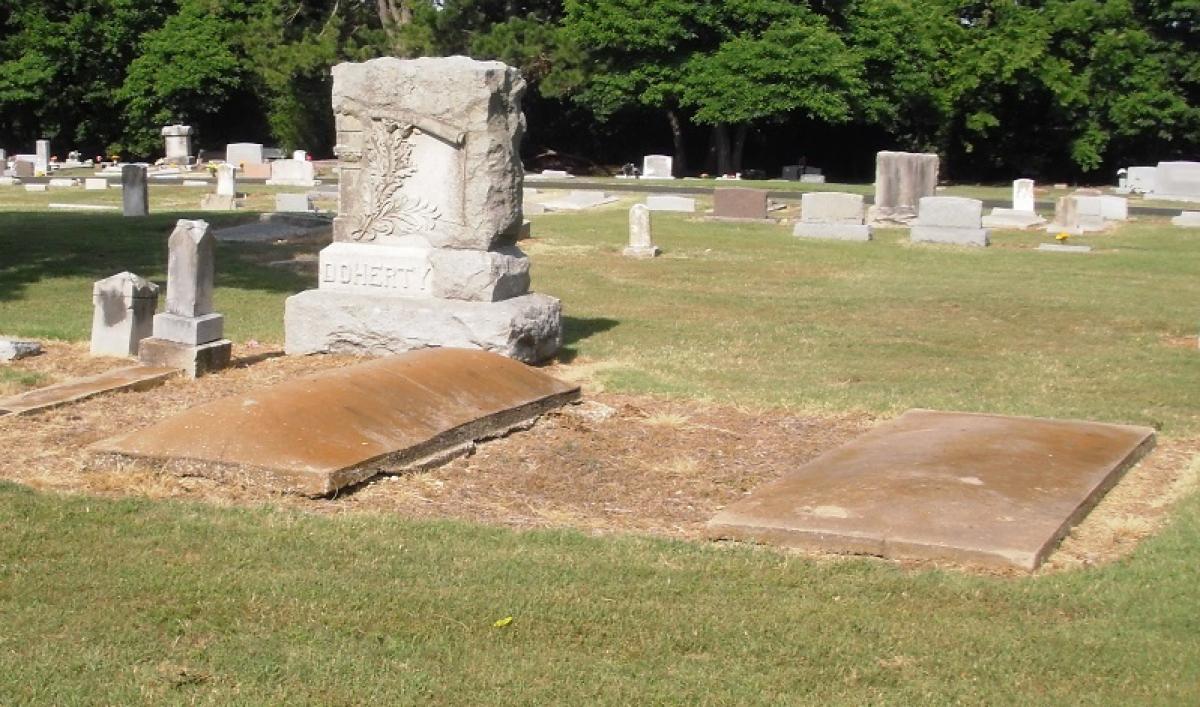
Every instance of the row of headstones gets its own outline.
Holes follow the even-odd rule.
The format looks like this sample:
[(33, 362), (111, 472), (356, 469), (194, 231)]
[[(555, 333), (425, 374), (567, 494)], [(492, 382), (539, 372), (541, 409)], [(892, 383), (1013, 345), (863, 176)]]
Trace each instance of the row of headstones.
[(1129, 193), (1140, 193), (1151, 199), (1190, 201), (1200, 201), (1200, 162), (1192, 161), (1161, 161), (1155, 166), (1133, 166), (1118, 171), (1118, 191)]
[(159, 292), (157, 285), (130, 272), (123, 272), (94, 283), (92, 292), (94, 310), (90, 351), (93, 356), (136, 356), (141, 363), (182, 369), (193, 377), (228, 366), (232, 343), (223, 337), (224, 317), (214, 311), (215, 241), (205, 221), (179, 220), (169, 239), (167, 294), (165, 312), (156, 314)]
[[(622, 177), (639, 177), (645, 179), (673, 179), (673, 158), (666, 155), (644, 155), (641, 169), (637, 170), (635, 165), (631, 164), (624, 166)], [(800, 181), (806, 183), (824, 183), (825, 179), (821, 168), (798, 165), (787, 165), (782, 168), (782, 179), (790, 181)]]

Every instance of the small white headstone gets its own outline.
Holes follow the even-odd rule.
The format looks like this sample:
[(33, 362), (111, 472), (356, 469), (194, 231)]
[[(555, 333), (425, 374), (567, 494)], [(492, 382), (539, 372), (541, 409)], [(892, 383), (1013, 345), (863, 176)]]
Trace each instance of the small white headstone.
[(1155, 191), (1157, 167), (1151, 166), (1135, 166), (1127, 168), (1126, 181), (1126, 188), (1133, 193), (1146, 194)]
[(91, 191), (98, 190), (107, 190), (109, 186), (108, 180), (104, 178), (85, 178), (85, 190)]
[(51, 178), (48, 182), (49, 186), (53, 188), (72, 188), (78, 186), (78, 181), (70, 178)]
[(48, 140), (37, 140), (35, 144), (35, 170), (44, 175), (49, 173), (50, 143)]
[(252, 143), (233, 143), (227, 145), (225, 162), (237, 166), (252, 164), (259, 164), (263, 163), (263, 148), (262, 144)]
[(314, 211), (312, 202), (308, 195), (303, 193), (280, 193), (276, 195), (276, 201), (275, 212), (310, 213)]
[(868, 241), (872, 239), (872, 228), (864, 223), (865, 209), (863, 195), (837, 192), (807, 192), (801, 196), (801, 220), (794, 226), (793, 235), (799, 237), (840, 240), (861, 241)]
[(25, 184), (25, 191), (30, 192), (46, 192), (48, 189), (48, 185), (43, 183), (41, 184)]
[(975, 199), (956, 197), (933, 197), (922, 197), (918, 203), (917, 219), (911, 230), (910, 237), (913, 242), (930, 242), (977, 246), (987, 246), (989, 242), (988, 231), (982, 228), (982, 202)]
[(673, 158), (665, 155), (646, 155), (643, 159), (642, 177), (650, 179), (669, 179), (673, 178)]
[(123, 272), (94, 283), (93, 290), (94, 311), (90, 353), (95, 356), (136, 356), (140, 340), (152, 335), (153, 319), (157, 305), (159, 290), (157, 285), (129, 272)]
[(1096, 197), (1100, 200), (1102, 216), (1105, 220), (1114, 221), (1123, 221), (1128, 220), (1128, 201), (1125, 197), (1113, 196)]
[(216, 172), (217, 176), (216, 194), (219, 196), (236, 197), (237, 191), (236, 178), (237, 168), (232, 164), (226, 163), (217, 166)]
[(1013, 203), (1012, 207), (1013, 211), (1035, 212), (1035, 184), (1033, 179), (1018, 179), (1013, 181), (1012, 186), (1012, 199)]
[(653, 258), (661, 252), (652, 242), (650, 215), (650, 209), (644, 204), (636, 204), (631, 207), (629, 214), (629, 244), (623, 251), (624, 256), (639, 258)]
[(1173, 217), (1171, 221), (1173, 225), (1183, 227), (1200, 228), (1200, 211), (1183, 211), (1180, 215)]

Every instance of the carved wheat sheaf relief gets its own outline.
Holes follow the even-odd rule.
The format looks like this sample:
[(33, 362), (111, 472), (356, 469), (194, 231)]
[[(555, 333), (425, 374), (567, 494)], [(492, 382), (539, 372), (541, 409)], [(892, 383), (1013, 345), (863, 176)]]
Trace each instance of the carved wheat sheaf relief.
[(410, 139), (415, 128), (410, 124), (384, 120), (372, 120), (366, 136), (365, 165), (365, 182), (366, 200), (364, 211), (356, 219), (350, 236), (356, 241), (372, 241), (381, 236), (412, 234), (431, 231), (440, 216), (438, 208), (420, 199), (401, 193), (400, 190), (416, 170), (412, 163), (412, 145)]

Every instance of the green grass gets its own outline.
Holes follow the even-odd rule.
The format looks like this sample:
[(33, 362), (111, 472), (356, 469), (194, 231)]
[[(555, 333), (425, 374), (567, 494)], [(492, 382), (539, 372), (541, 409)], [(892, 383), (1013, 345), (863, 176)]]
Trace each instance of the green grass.
[[(166, 502), (50, 497), (0, 483), (0, 702), (7, 704), (143, 703), (270, 704), (689, 704), (1194, 703), (1200, 699), (1199, 566), (1193, 559), (1200, 532), (1200, 502), (1190, 501), (1173, 526), (1126, 560), (1105, 568), (1015, 581), (932, 571), (906, 572), (886, 563), (862, 560), (815, 562), (769, 552), (627, 537), (596, 539), (571, 531), (522, 533), (449, 522), (417, 522), (366, 514), (329, 518), (272, 510), (233, 510)], [(506, 628), (492, 625), (506, 616), (515, 617)]]
[[(341, 704), (434, 702), (443, 704), (1120, 703), (1200, 702), (1200, 496), (1193, 494), (1174, 512), (1172, 525), (1124, 560), (1096, 569), (1020, 579), (982, 578), (954, 572), (909, 571), (871, 560), (817, 561), (766, 551), (628, 537), (593, 538), (571, 531), (518, 533), (494, 528), (363, 514), (321, 517), (268, 508), (241, 510), (168, 502), (57, 497), (0, 483), (0, 704), (151, 703)], [(1199, 233), (1148, 221), (1082, 240), (1099, 249), (1088, 257), (1032, 252), (1045, 234), (999, 233), (986, 251), (908, 245), (893, 231), (868, 244), (799, 241), (783, 226), (713, 224), (676, 215), (654, 214), (655, 237), (666, 253), (654, 261), (631, 261), (618, 255), (626, 233), (624, 208), (534, 218), (535, 288), (562, 297), (567, 317), (567, 358), (591, 362), (609, 389), (833, 410), (865, 409), (888, 414), (913, 405), (1159, 424), (1170, 437), (1196, 434), (1200, 351), (1169, 342), (1197, 333)], [(162, 280), (166, 237), (177, 216), (229, 217), (183, 211), (144, 218), (12, 211), (0, 214), (0, 332), (86, 339), (91, 281), (126, 268)], [(240, 257), (277, 246), (220, 246), (217, 301), (235, 340), (279, 341), (283, 298), (312, 283)]]

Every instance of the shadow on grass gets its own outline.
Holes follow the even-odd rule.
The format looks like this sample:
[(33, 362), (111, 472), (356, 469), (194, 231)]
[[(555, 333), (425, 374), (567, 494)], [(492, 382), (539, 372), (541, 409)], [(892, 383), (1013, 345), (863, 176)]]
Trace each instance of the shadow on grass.
[[(128, 218), (112, 214), (66, 214), (31, 212), (0, 212), (0, 301), (24, 299), (27, 286), (45, 279), (83, 277), (96, 280), (127, 270), (162, 284), (165, 279), (167, 259), (167, 241), (178, 219), (192, 214), (178, 213), (154, 214), (144, 218)], [(275, 292), (297, 292), (311, 285), (306, 278), (289, 271), (248, 262), (238, 255), (252, 248), (242, 244), (218, 243), (216, 286)], [(204, 214), (215, 229), (244, 220), (244, 215)]]
[(557, 362), (570, 363), (579, 355), (575, 344), (596, 334), (610, 330), (619, 325), (619, 321), (603, 317), (587, 318), (564, 316), (563, 321), (564, 334), (563, 339), (563, 345), (556, 357)]

